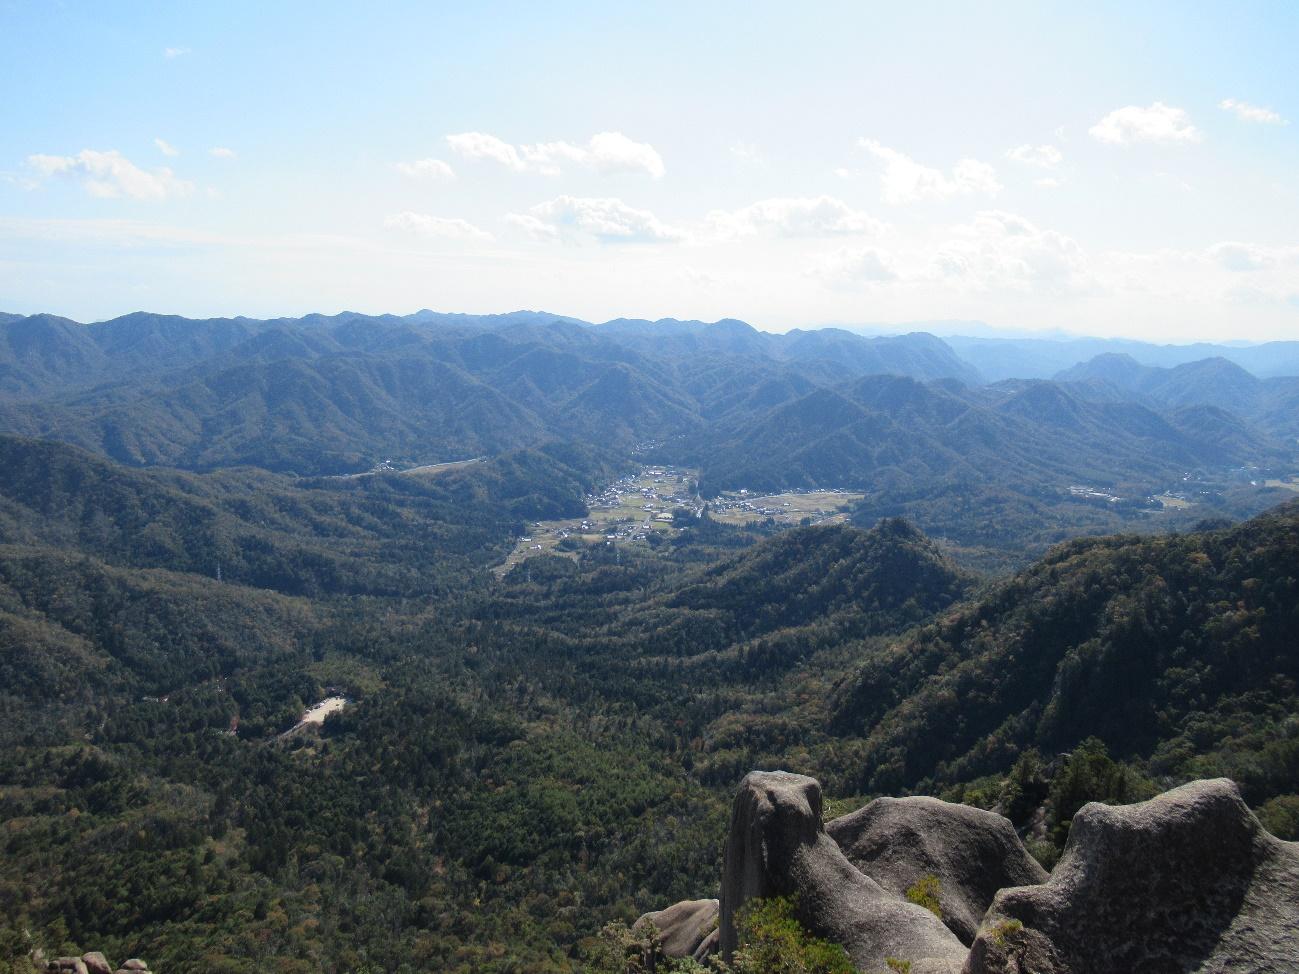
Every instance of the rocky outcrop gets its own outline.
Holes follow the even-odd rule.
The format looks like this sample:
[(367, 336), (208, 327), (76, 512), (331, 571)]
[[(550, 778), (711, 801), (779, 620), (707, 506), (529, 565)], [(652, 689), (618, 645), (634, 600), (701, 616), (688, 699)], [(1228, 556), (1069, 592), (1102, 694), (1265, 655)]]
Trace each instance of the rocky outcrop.
[(926, 797), (880, 798), (854, 812), (826, 823), (826, 831), (853, 865), (887, 891), (902, 899), (919, 882), (934, 876), (943, 923), (967, 946), (972, 943), (983, 917), (1000, 888), (1044, 883), (1049, 875), (1026, 850), (1009, 820), (992, 812)]
[(715, 899), (681, 901), (663, 910), (644, 914), (633, 925), (633, 931), (642, 931), (651, 923), (658, 932), (662, 952), (669, 959), (691, 958), (701, 963), (718, 949), (719, 900)]
[(994, 900), (971, 951), (966, 974), (1006, 974), (1030, 970), (1042, 974), (1126, 974), (1131, 971), (1277, 974), (1299, 970), (1299, 843), (1281, 842), (1263, 830), (1229, 780), (1198, 781), (1131, 807), (1087, 804), (1074, 818), (1064, 855), (1046, 884), (1002, 890)]
[(754, 772), (745, 777), (734, 800), (722, 880), (719, 938), (723, 956), (729, 958), (737, 947), (737, 913), (752, 898), (782, 896), (795, 898), (798, 918), (812, 933), (842, 945), (858, 968), (870, 971), (890, 970), (889, 960), (909, 962), (911, 974), (956, 974), (967, 956), (966, 946), (928, 910), (893, 895), (854, 866), (824, 828), (820, 787), (815, 779), (783, 772)]
[(49, 961), (46, 967), (48, 974), (149, 974), (149, 970), (145, 962), (137, 958), (128, 959), (116, 972), (102, 952), (94, 951), (78, 957), (61, 957)]
[[(1063, 858), (1049, 877), (1027, 853), (1008, 821), (994, 814), (927, 798), (881, 799), (823, 826), (820, 785), (812, 778), (781, 772), (753, 772), (744, 779), (735, 798), (725, 853), (720, 900), (686, 901), (640, 919), (659, 928), (664, 956), (702, 959), (717, 948), (729, 960), (738, 946), (737, 918), (750, 898), (792, 897), (799, 921), (814, 934), (843, 946), (861, 971), (909, 970), (912, 974), (1231, 974), (1279, 974), (1299, 971), (1299, 843), (1279, 841), (1263, 829), (1229, 780), (1195, 782), (1138, 805), (1087, 805), (1075, 815)], [(934, 876), (943, 919), (906, 899), (908, 889)]]

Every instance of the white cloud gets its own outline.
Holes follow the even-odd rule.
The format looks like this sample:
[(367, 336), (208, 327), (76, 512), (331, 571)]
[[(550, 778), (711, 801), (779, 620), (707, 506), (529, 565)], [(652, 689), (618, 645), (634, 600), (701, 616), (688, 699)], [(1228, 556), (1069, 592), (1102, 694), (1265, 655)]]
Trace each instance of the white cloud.
[(1232, 112), (1241, 120), (1258, 123), (1284, 125), (1289, 123), (1281, 115), (1269, 108), (1256, 106), (1246, 102), (1231, 98), (1220, 101), (1220, 108)]
[(583, 198), (564, 195), (530, 208), (527, 214), (509, 214), (506, 219), (538, 239), (556, 239), (569, 230), (591, 235), (605, 242), (681, 242), (689, 237), (685, 232), (662, 223), (649, 211), (633, 208), (617, 198)]
[(1299, 246), (1277, 247), (1237, 241), (1224, 241), (1212, 246), (1205, 252), (1210, 261), (1226, 270), (1236, 272), (1247, 272), (1287, 266), (1299, 267)]
[(875, 248), (841, 248), (815, 257), (806, 271), (810, 275), (834, 287), (852, 287), (898, 280), (900, 276), (887, 255)]
[(169, 143), (160, 138), (154, 138), (154, 145), (166, 156), (171, 157), (175, 157), (180, 155), (180, 151)]
[(492, 135), (476, 132), (469, 132), (446, 136), (446, 140), (452, 150), (467, 159), (484, 159), (494, 161), (509, 168), (522, 172), (527, 169), (527, 165), (515, 147)]
[(665, 174), (665, 166), (659, 153), (647, 143), (637, 143), (618, 132), (605, 132), (593, 136), (586, 149), (586, 156), (580, 161), (599, 172), (608, 174), (644, 172), (657, 180)]
[(982, 211), (969, 223), (956, 228), (951, 238), (940, 247), (932, 265), (934, 273), (940, 278), (958, 280), (979, 289), (992, 290), (1003, 288), (1024, 290), (1044, 287), (1053, 290), (1073, 289), (1088, 283), (1089, 272), (1085, 255), (1076, 241), (1055, 231), (1041, 229), (1022, 217), (1002, 211)]
[(741, 163), (748, 164), (763, 165), (766, 161), (764, 155), (757, 145), (751, 143), (737, 142), (728, 147), (732, 157)]
[(808, 198), (774, 198), (759, 201), (735, 211), (714, 211), (708, 215), (708, 223), (723, 237), (751, 236), (766, 229), (780, 236), (801, 237), (847, 234), (877, 234), (884, 231), (885, 225), (862, 211), (855, 210), (841, 200), (827, 195)]
[(634, 141), (619, 132), (604, 132), (593, 135), (584, 147), (562, 141), (516, 146), (487, 133), (469, 132), (446, 136), (451, 149), (466, 159), (490, 160), (517, 172), (536, 172), (546, 175), (558, 175), (566, 163), (576, 164), (602, 174), (645, 173), (656, 179), (664, 175), (665, 169), (661, 156), (651, 145)]
[(210, 148), (209, 154), (214, 157), (218, 158), (231, 159), (236, 157), (237, 153), (233, 150), (229, 148), (221, 146)]
[(165, 47), (163, 50), (164, 57), (168, 59), (174, 59), (191, 53), (191, 49), (187, 47)]
[(938, 169), (922, 165), (900, 151), (885, 146), (874, 140), (861, 138), (856, 142), (884, 165), (880, 175), (883, 200), (895, 204), (925, 199), (940, 199), (981, 192), (994, 197), (1002, 188), (991, 165), (974, 159), (963, 159), (955, 165), (949, 175)]
[(1011, 160), (1026, 165), (1047, 169), (1053, 168), (1061, 163), (1063, 156), (1059, 149), (1051, 145), (1040, 145), (1036, 146), (1024, 144), (1007, 151), (1006, 157)]
[(530, 214), (509, 213), (505, 217), (506, 222), (520, 228), (529, 236), (536, 240), (545, 241), (554, 241), (559, 239), (559, 231), (556, 226)]
[(61, 177), (77, 179), (91, 196), (103, 198), (131, 197), (135, 199), (157, 201), (188, 195), (194, 188), (192, 183), (177, 178), (169, 167), (160, 167), (148, 172), (138, 167), (115, 150), (105, 151), (86, 149), (74, 156), (59, 156), (36, 154), (28, 157), (28, 165), (43, 177)]
[(1047, 189), (1052, 189), (1059, 188), (1062, 184), (1061, 180), (1053, 177), (1046, 177), (1035, 180), (1035, 185), (1040, 188)]
[(434, 158), (426, 158), (409, 162), (399, 162), (395, 164), (395, 168), (404, 175), (439, 180), (453, 179), (455, 175), (449, 164), (442, 160)]
[(491, 234), (463, 219), (440, 217), (408, 211), (389, 216), (384, 223), (386, 228), (404, 231), (430, 238), (487, 242), (494, 239)]
[(1192, 124), (1186, 111), (1156, 101), (1148, 107), (1128, 106), (1114, 110), (1089, 129), (1089, 134), (1098, 141), (1110, 144), (1128, 144), (1138, 142), (1199, 142), (1203, 134)]

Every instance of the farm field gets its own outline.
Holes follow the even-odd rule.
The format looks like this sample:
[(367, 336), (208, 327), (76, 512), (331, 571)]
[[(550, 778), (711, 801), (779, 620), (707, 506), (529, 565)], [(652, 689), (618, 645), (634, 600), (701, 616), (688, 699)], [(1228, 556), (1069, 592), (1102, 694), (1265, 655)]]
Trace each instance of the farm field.
[(724, 493), (708, 503), (708, 514), (718, 521), (731, 524), (740, 524), (770, 518), (781, 524), (797, 525), (806, 517), (814, 524), (832, 524), (846, 521), (849, 509), (864, 498), (862, 493), (838, 490), (817, 490), (813, 491), (792, 491), (763, 495), (752, 495), (745, 491)]
[(585, 499), (589, 512), (586, 517), (534, 522), (525, 536), (520, 538), (504, 562), (494, 570), (501, 577), (526, 558), (542, 554), (573, 555), (560, 545), (567, 541), (574, 546), (602, 541), (612, 544), (647, 544), (651, 533), (674, 534), (672, 511), (685, 508), (698, 516), (704, 505), (695, 491), (696, 471), (683, 468), (657, 466), (644, 468), (636, 474), (622, 478)]

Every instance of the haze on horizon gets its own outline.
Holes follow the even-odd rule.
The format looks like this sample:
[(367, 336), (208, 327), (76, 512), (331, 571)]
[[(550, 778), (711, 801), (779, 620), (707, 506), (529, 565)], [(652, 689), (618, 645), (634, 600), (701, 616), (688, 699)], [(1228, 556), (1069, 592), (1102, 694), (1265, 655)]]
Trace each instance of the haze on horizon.
[(596, 321), (617, 317), (739, 318), (773, 331), (831, 323), (985, 321), (997, 328), (1184, 342), (1299, 338), (1299, 93), (1293, 55), (1299, 36), (1299, 7), (1278, 2), (1192, 10), (1172, 3), (1073, 9), (1018, 2), (982, 9), (943, 5), (822, 4), (795, 12), (774, 3), (662, 4), (642, 8), (501, 3), (459, 8), (397, 3), (363, 11), (301, 3), (193, 5), (16, 2), (0, 5), (0, 46), (7, 96), (0, 134), (0, 310), (97, 320), (139, 309), (195, 316), (439, 310), (480, 313), (539, 307)]

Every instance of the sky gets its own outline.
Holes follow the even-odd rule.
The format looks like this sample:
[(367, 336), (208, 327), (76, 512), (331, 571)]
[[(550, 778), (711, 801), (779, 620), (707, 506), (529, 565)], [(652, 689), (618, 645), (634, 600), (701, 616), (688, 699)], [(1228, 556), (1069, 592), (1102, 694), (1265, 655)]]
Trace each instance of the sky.
[(133, 3), (0, 1), (0, 310), (98, 320), (139, 309), (192, 316), (539, 309), (600, 321), (614, 317), (742, 318), (763, 329), (978, 319), (1001, 329), (1130, 337), (1163, 341), (1299, 339), (1299, 4), (1285, 3), (637, 3)]

